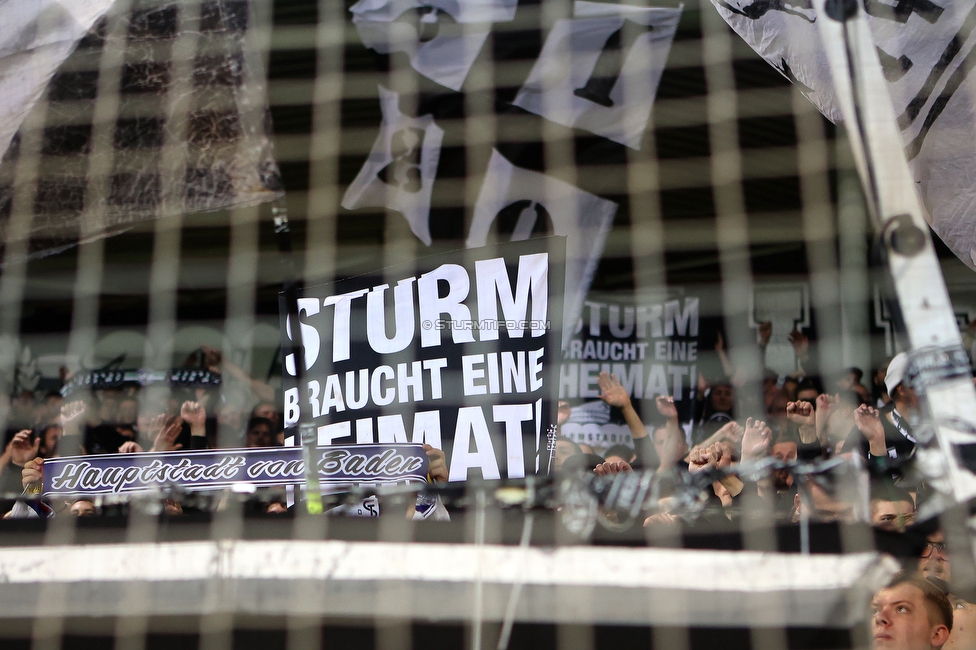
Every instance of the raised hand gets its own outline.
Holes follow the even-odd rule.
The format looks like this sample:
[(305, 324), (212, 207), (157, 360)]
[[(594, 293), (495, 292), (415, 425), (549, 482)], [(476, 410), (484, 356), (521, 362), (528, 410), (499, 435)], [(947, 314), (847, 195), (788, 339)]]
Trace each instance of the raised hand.
[(819, 394), (816, 399), (816, 409), (818, 413), (822, 410), (826, 413), (833, 405), (837, 403), (837, 398), (826, 393)]
[(448, 482), (449, 476), (448, 467), (446, 461), (446, 455), (442, 450), (435, 448), (429, 444), (424, 444), (423, 448), (429, 460), (428, 472), (433, 481), (443, 483)]
[(765, 455), (769, 447), (772, 431), (764, 421), (748, 418), (742, 439), (741, 456), (743, 460), (760, 458)]
[(884, 427), (880, 419), (880, 415), (878, 410), (866, 404), (862, 404), (853, 413), (855, 424), (858, 429), (868, 442), (870, 453), (875, 456), (884, 456), (887, 452), (887, 445), (885, 439)]
[(766, 348), (770, 342), (773, 331), (773, 326), (771, 321), (765, 321), (760, 323), (758, 329), (758, 335), (759, 339), (758, 343), (761, 348)]
[(557, 425), (561, 426), (567, 422), (571, 414), (571, 407), (569, 402), (559, 400), (557, 408)]
[(60, 416), (60, 421), (64, 436), (80, 435), (86, 408), (84, 402), (80, 401), (67, 402), (61, 407)]
[(201, 345), (200, 348), (204, 355), (204, 366), (211, 370), (219, 372), (219, 367), (222, 362), (222, 352), (206, 345)]
[(160, 414), (148, 419), (148, 420), (145, 426), (145, 431), (140, 432), (145, 439), (150, 439), (155, 440), (162, 430), (166, 422), (166, 418), (165, 414)]
[(689, 454), (689, 472), (698, 472), (707, 469), (713, 469), (717, 467), (723, 456), (723, 447), (717, 443), (709, 447), (696, 449)]
[(656, 525), (672, 526), (677, 524), (678, 520), (675, 515), (668, 513), (657, 513), (646, 518), (643, 525), (645, 527)]
[(38, 456), (40, 437), (37, 437), (32, 443), (30, 439), (31, 435), (31, 430), (23, 430), (14, 435), (8, 447), (10, 454), (10, 459), (13, 464), (23, 467), (30, 461)]
[(669, 420), (678, 420), (678, 413), (672, 396), (659, 395), (655, 399), (656, 406), (660, 414)]
[(181, 433), (183, 421), (179, 416), (173, 418), (165, 424), (156, 436), (154, 442), (153, 446), (150, 451), (162, 452), (169, 451), (174, 451), (182, 448), (182, 444), (175, 442)]
[(815, 413), (814, 406), (808, 402), (802, 401), (796, 401), (787, 403), (786, 411), (788, 419), (799, 426), (815, 426)]
[(817, 396), (816, 401), (815, 415), (816, 429), (816, 435), (822, 446), (828, 446), (827, 422), (838, 401), (836, 397), (824, 393)]
[(137, 453), (145, 451), (138, 443), (134, 441), (126, 441), (118, 448), (118, 453)]
[(206, 410), (198, 402), (190, 401), (186, 401), (182, 404), (180, 418), (190, 426), (191, 431), (191, 435), (205, 435)]
[(738, 444), (742, 439), (744, 432), (743, 427), (733, 420), (725, 424), (715, 433), (713, 437), (716, 441), (726, 439)]
[(22, 486), (29, 494), (39, 494), (41, 491), (41, 487), (43, 480), (43, 466), (44, 458), (36, 457), (26, 463), (22, 472)]
[(621, 460), (622, 461), (606, 462), (596, 465), (593, 470), (595, 474), (600, 476), (611, 475), (631, 471), (633, 471), (632, 467), (628, 462)]
[(616, 376), (602, 371), (598, 376), (598, 384), (602, 393), (598, 397), (611, 406), (620, 408), (624, 408), (631, 405), (630, 395), (623, 387)]
[(808, 337), (795, 328), (789, 335), (789, 340), (794, 349), (794, 352), (797, 358), (802, 361), (807, 359), (809, 355), (809, 341)]

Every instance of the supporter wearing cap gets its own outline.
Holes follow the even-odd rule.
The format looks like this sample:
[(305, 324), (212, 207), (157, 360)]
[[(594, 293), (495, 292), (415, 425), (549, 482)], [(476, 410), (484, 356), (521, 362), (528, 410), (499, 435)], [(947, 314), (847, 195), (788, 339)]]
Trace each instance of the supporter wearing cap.
[[(892, 400), (878, 411), (865, 405), (859, 408), (854, 415), (858, 425), (851, 432), (844, 446), (845, 450), (860, 449), (862, 454), (866, 457), (885, 455), (892, 459), (908, 457), (913, 453), (916, 443), (913, 433), (913, 424), (919, 416), (919, 399), (915, 391), (905, 380), (908, 358), (907, 353), (900, 353), (890, 361), (885, 378), (885, 385)], [(883, 429), (884, 434), (882, 439), (878, 422)], [(871, 432), (877, 430), (876, 436)]]
[(937, 586), (921, 578), (903, 578), (878, 592), (872, 600), (872, 637), (874, 650), (934, 650), (942, 647), (949, 638), (953, 623), (952, 609), (947, 597)]

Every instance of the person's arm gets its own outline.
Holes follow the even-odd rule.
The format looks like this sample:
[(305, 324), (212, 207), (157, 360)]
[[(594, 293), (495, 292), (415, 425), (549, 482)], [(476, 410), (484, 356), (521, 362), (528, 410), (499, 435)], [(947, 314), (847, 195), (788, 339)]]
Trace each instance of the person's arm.
[(423, 448), (428, 458), (428, 474), (430, 482), (439, 483), (447, 483), (449, 479), (449, 473), (446, 461), (446, 455), (442, 450), (435, 448), (429, 444), (424, 444)]
[[(757, 461), (763, 458), (767, 455), (772, 436), (772, 429), (763, 421), (748, 418), (742, 440), (740, 457), (742, 462)], [(764, 497), (770, 488), (770, 478), (764, 478), (753, 483), (759, 496)]]
[(657, 458), (652, 439), (649, 435), (644, 437), (633, 440), (636, 459), (633, 463), (641, 469), (654, 469), (657, 465)]
[(788, 402), (786, 409), (788, 419), (798, 426), (800, 442), (807, 445), (818, 441), (814, 406), (808, 402), (802, 401)]
[(869, 452), (871, 456), (887, 458), (888, 454), (883, 425), (880, 419), (879, 412), (868, 405), (863, 404), (854, 411), (855, 424), (862, 436), (869, 442)]
[(4, 466), (9, 463), (23, 468), (29, 461), (38, 456), (40, 437), (31, 442), (31, 431), (26, 429), (16, 433), (8, 445), (3, 455), (7, 460), (1, 464)]
[(9, 443), (5, 449), (3, 453), (0, 457), (0, 474), (2, 474), (11, 461), (11, 447)]
[(207, 445), (206, 434), (206, 412), (204, 408), (200, 403), (191, 401), (186, 401), (182, 404), (181, 411), (181, 419), (188, 424), (190, 428), (190, 449), (206, 449)]
[(40, 493), (43, 480), (43, 466), (44, 459), (40, 457), (36, 457), (26, 463), (22, 472), (22, 485), (25, 491), (36, 494)]
[(153, 452), (165, 452), (178, 450), (182, 448), (182, 444), (175, 442), (182, 431), (183, 419), (178, 416), (173, 418), (163, 427), (155, 437), (154, 443), (150, 451)]
[(598, 397), (609, 405), (620, 408), (630, 431), (633, 439), (647, 437), (647, 430), (633, 406), (629, 394), (620, 383), (616, 376), (602, 371), (598, 376), (598, 383), (602, 393)]
[(631, 471), (633, 471), (632, 465), (626, 461), (621, 460), (612, 462), (606, 461), (595, 466), (593, 470), (594, 474), (601, 476), (611, 475)]
[(707, 448), (723, 440), (729, 440), (737, 444), (741, 441), (744, 429), (736, 421), (730, 421), (724, 425), (706, 439), (694, 447), (693, 449)]
[(798, 329), (794, 329), (789, 335), (789, 339), (794, 351), (798, 367), (792, 376), (799, 377), (818, 375), (818, 371), (809, 351), (809, 338)]
[(242, 368), (223, 358), (221, 352), (207, 346), (200, 346), (206, 357), (206, 363), (211, 371), (220, 374), (224, 371), (238, 381), (247, 386), (253, 394), (263, 401), (275, 402), (275, 392), (273, 387), (252, 377)]
[(715, 347), (715, 351), (719, 358), (725, 375), (730, 381), (735, 374), (735, 369), (725, 350), (724, 339), (721, 333), (718, 333)]
[(671, 396), (656, 396), (655, 403), (658, 411), (666, 420), (665, 428), (666, 434), (666, 440), (663, 446), (664, 451), (659, 458), (658, 471), (670, 471), (681, 458), (679, 454), (680, 444), (684, 437), (684, 433), (680, 426), (677, 409)]
[(824, 449), (829, 448), (829, 443), (827, 427), (827, 422), (837, 400), (828, 394), (819, 394), (816, 400), (815, 418), (816, 426), (817, 438)]
[[(689, 472), (693, 473), (709, 469), (714, 469), (718, 467), (718, 464), (722, 459), (724, 452), (722, 446), (716, 443), (709, 447), (696, 449), (690, 453), (688, 458), (689, 468)], [(744, 484), (738, 477), (732, 474), (728, 474), (718, 479), (718, 480), (728, 491), (730, 495), (734, 498), (742, 492)]]
[(86, 404), (80, 400), (64, 404), (61, 409), (60, 421), (62, 428), (62, 436), (57, 445), (58, 456), (74, 456), (84, 454), (83, 443), (83, 428), (85, 421)]

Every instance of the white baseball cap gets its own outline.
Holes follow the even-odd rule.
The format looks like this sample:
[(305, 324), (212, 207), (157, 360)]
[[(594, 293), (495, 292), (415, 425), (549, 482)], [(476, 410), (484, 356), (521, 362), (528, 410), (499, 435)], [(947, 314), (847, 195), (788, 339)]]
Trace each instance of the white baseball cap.
[(903, 352), (890, 359), (884, 381), (889, 396), (893, 396), (894, 389), (903, 382), (908, 360), (907, 354)]

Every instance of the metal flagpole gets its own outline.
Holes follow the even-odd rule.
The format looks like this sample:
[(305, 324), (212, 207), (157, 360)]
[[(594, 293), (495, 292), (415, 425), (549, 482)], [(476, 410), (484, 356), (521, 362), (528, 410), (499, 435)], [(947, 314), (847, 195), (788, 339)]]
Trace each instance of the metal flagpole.
[[(301, 394), (303, 387), (302, 380), (305, 372), (303, 343), (299, 317), (298, 295), (300, 284), (295, 268), (287, 209), (284, 198), (279, 198), (271, 206), (280, 254), (287, 319), (291, 323), (290, 334), (295, 362), (295, 379)], [(299, 435), (303, 453), (306, 488), (306, 507), (309, 514), (320, 514), (323, 510), (317, 470), (318, 460), (316, 429), (312, 426), (303, 426), (299, 423)], [(282, 360), (286, 357), (287, 351), (282, 349)]]
[(914, 187), (885, 79), (861, 3), (856, 0), (815, 0), (819, 31), (828, 59), (849, 140), (877, 233), (880, 238), (911, 345), (907, 377), (919, 395), (924, 411), (932, 425), (918, 432), (917, 468), (935, 490), (937, 495), (919, 507), (918, 518), (924, 520), (976, 496), (976, 463), (972, 454), (964, 454), (964, 447), (976, 444), (976, 400), (969, 363), (921, 205)]

